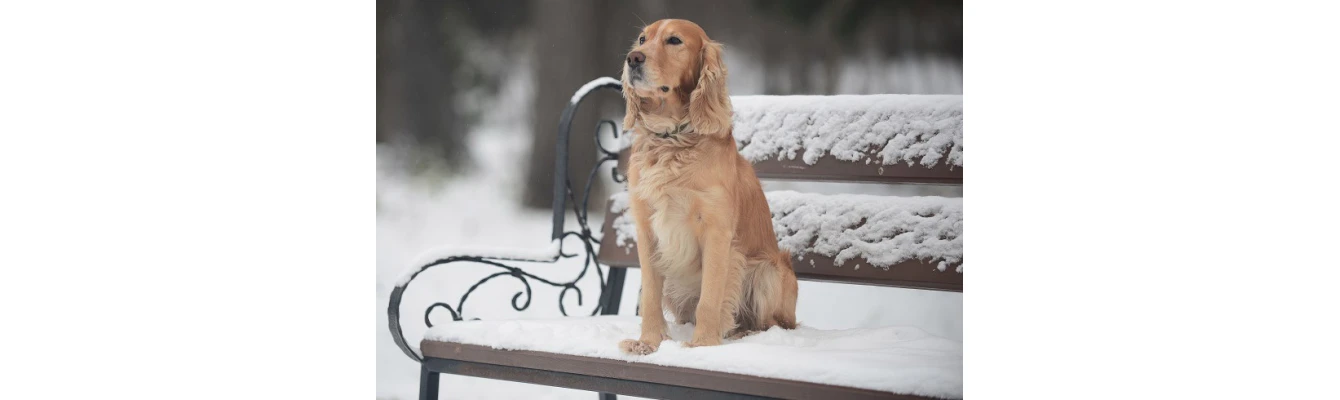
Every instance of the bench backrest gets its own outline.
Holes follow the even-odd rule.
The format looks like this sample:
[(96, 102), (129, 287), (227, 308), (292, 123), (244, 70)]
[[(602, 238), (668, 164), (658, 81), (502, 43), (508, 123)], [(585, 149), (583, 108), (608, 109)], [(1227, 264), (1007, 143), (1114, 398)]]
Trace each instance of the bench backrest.
[[(741, 155), (752, 162), (760, 179), (808, 181), (962, 185), (963, 161), (962, 96), (874, 95), (844, 96), (733, 96), (734, 133)], [(793, 267), (801, 279), (940, 290), (962, 291), (962, 198), (806, 194), (793, 192), (768, 192), (768, 198), (781, 246), (793, 252)], [(614, 267), (638, 267), (631, 218), (625, 216), (628, 193), (618, 193), (609, 202), (598, 261)], [(629, 140), (623, 140), (618, 169), (626, 173)]]

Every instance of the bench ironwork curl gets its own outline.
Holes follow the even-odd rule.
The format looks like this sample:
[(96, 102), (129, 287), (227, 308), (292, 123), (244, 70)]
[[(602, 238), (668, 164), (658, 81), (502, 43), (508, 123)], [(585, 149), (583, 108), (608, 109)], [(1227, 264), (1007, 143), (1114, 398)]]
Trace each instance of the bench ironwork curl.
[[(524, 312), (532, 303), (532, 281), (560, 289), (558, 301), (559, 312), (565, 316), (569, 315), (564, 302), (569, 291), (575, 292), (578, 306), (583, 306), (583, 294), (577, 283), (586, 277), (592, 269), (600, 282), (601, 296), (589, 315), (617, 314), (626, 271), (622, 268), (602, 267), (597, 260), (597, 247), (601, 239), (593, 232), (588, 221), (588, 209), (593, 183), (602, 167), (618, 160), (618, 149), (610, 150), (601, 141), (600, 128), (608, 126), (617, 140), (620, 133), (617, 122), (610, 120), (600, 120), (595, 128), (594, 140), (600, 156), (590, 172), (578, 198), (568, 174), (570, 130), (573, 118), (581, 102), (591, 94), (601, 90), (622, 90), (619, 81), (607, 77), (590, 82), (575, 95), (562, 114), (559, 125), (555, 160), (552, 240), (558, 242), (559, 254), (551, 259), (521, 259), (462, 254), (437, 259), (415, 269), (410, 277), (399, 283), (392, 291), (387, 312), (389, 329), (396, 344), (406, 355), (417, 362), (424, 361), (404, 337), (400, 313), (402, 297), (408, 286), (424, 272), (431, 268), (454, 263), (472, 263), (492, 266), (502, 270), (483, 278), (471, 286), (454, 305), (446, 302), (437, 302), (427, 307), (423, 315), (425, 326), (432, 327), (432, 313), (439, 308), (445, 309), (454, 321), (465, 320), (465, 303), (477, 288), (499, 277), (511, 277), (524, 286), (510, 299), (513, 309)], [(503, 263), (509, 261), (553, 263), (560, 259), (584, 257), (584, 264), (578, 275), (568, 281), (556, 281), (543, 278)], [(585, 254), (562, 252), (563, 242), (570, 238), (576, 240)], [(569, 205), (577, 220), (578, 230), (568, 231), (563, 228)], [(608, 167), (616, 183), (626, 180), (612, 163)]]

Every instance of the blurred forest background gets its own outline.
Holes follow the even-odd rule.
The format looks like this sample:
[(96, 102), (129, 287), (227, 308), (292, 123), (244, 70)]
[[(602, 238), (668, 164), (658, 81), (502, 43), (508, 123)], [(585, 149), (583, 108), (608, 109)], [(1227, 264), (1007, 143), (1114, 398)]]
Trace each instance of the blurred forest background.
[[(530, 157), (513, 165), (524, 170), (524, 183), (515, 200), (530, 208), (550, 207), (554, 139), (560, 113), (575, 89), (600, 76), (618, 77), (627, 51), (642, 25), (663, 18), (689, 19), (701, 25), (713, 39), (725, 44), (731, 94), (865, 94), (869, 93), (962, 94), (962, 5), (960, 1), (832, 0), (500, 0), (379, 0), (377, 4), (377, 147), (393, 149), (395, 168), (439, 180), (478, 166), (464, 147), (473, 129), (487, 114), (520, 119), (528, 129)], [(603, 92), (584, 104), (573, 127), (594, 127), (599, 119), (619, 119), (623, 101), (617, 93)], [(575, 130), (571, 171), (589, 171), (595, 158), (595, 149)], [(522, 80), (508, 110), (494, 110), (508, 80)], [(585, 175), (577, 173), (574, 184), (581, 188)], [(517, 106), (516, 97), (529, 99)]]

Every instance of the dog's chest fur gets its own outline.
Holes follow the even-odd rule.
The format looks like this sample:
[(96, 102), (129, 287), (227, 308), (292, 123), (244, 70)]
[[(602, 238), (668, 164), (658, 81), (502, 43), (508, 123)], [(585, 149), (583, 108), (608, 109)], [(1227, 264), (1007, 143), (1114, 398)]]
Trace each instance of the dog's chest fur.
[(633, 160), (639, 168), (639, 179), (630, 189), (630, 193), (646, 204), (652, 232), (656, 239), (656, 251), (653, 258), (654, 268), (663, 273), (667, 280), (690, 284), (701, 279), (701, 250), (695, 233), (700, 222), (695, 211), (695, 203), (700, 195), (700, 191), (688, 185), (690, 175), (694, 173), (694, 151), (676, 151), (669, 149), (645, 149), (634, 154)]

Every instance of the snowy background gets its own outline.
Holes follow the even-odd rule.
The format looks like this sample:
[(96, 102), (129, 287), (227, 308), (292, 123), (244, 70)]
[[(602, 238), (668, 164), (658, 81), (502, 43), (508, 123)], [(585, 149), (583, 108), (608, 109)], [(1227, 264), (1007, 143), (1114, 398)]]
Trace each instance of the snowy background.
[[(541, 249), (550, 244), (551, 212), (524, 206), (536, 127), (556, 127), (559, 115), (535, 115), (536, 98), (545, 79), (538, 77), (535, 51), (505, 50), (472, 52), (486, 64), (500, 58), (507, 62), (490, 64), (497, 75), (497, 85), (457, 96), (457, 108), (468, 111), (472, 121), (458, 125), (457, 142), (452, 148), (460, 162), (440, 164), (424, 157), (414, 141), (383, 140), (384, 133), (379, 129), (377, 151), (377, 258), (376, 275), (377, 395), (379, 399), (411, 399), (417, 396), (418, 366), (396, 347), (387, 328), (386, 310), (391, 289), (406, 269), (425, 252), (445, 246), (515, 247)], [(910, 326), (944, 338), (962, 341), (962, 294), (801, 281), (797, 315), (803, 325), (823, 329), (890, 326)], [(961, 60), (936, 56), (889, 57), (871, 48), (844, 53), (828, 88), (811, 94), (911, 93), (916, 94), (962, 94)], [(436, 301), (456, 302), (468, 287), (498, 268), (458, 263), (427, 271), (406, 291), (401, 310), (407, 340), (416, 343), (423, 336), (422, 312)], [(465, 317), (489, 320), (558, 317), (558, 289), (535, 283), (531, 308), (521, 312), (513, 310), (509, 301), (523, 286), (514, 280), (501, 277), (479, 288), (465, 305)], [(591, 392), (456, 376), (442, 375), (442, 398), (461, 399), (506, 398), (596, 398)], [(775, 68), (763, 68), (763, 56), (743, 49), (726, 53), (731, 95), (778, 94)], [(961, 187), (924, 185), (826, 184), (764, 181), (765, 189), (825, 193), (839, 192), (910, 196), (915, 195), (962, 197)], [(582, 269), (580, 260), (567, 259), (554, 264), (511, 263), (550, 280), (569, 281)], [(571, 293), (565, 305), (571, 314), (590, 314), (600, 289), (593, 273), (578, 284), (586, 295), (580, 307)], [(640, 278), (638, 270), (629, 270), (620, 315), (633, 315)], [(607, 195), (594, 193), (591, 208), (592, 227), (599, 227)], [(585, 80), (617, 74), (617, 64), (579, 74)], [(573, 148), (590, 144), (590, 130), (574, 127)], [(451, 315), (441, 308), (432, 315), (435, 322), (449, 321)], [(558, 100), (559, 106), (582, 83), (576, 83)], [(379, 98), (379, 124), (385, 105)], [(570, 228), (576, 218), (568, 216)]]

